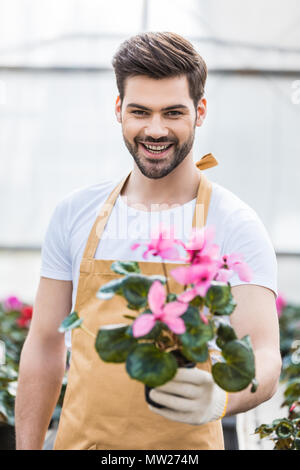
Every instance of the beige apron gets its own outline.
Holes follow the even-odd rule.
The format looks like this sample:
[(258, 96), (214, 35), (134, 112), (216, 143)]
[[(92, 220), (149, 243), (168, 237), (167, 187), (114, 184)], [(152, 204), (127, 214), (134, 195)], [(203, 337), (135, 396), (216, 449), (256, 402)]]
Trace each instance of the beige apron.
[[(72, 330), (72, 351), (70, 368), (68, 372), (68, 382), (55, 443), (54, 450), (65, 449), (108, 449), (157, 450), (224, 449), (223, 433), (220, 420), (199, 426), (191, 425), (169, 420), (149, 410), (144, 394), (144, 384), (129, 377), (124, 364), (106, 363), (99, 358), (94, 346), (95, 340), (80, 328)], [(126, 308), (126, 301), (120, 296), (115, 296), (109, 300), (100, 300), (95, 296), (101, 285), (122, 276), (113, 272), (110, 267), (114, 260), (93, 259), (106, 223), (116, 200), (129, 176), (131, 171), (111, 193), (96, 219), (88, 238), (80, 267), (80, 272), (75, 309), (80, 317), (84, 319), (84, 325), (96, 335), (100, 326), (110, 324), (127, 323), (124, 314), (132, 315), (133, 311)], [(201, 171), (201, 176), (193, 219), (193, 227), (201, 227), (205, 225), (210, 200), (211, 184)], [(164, 275), (161, 262), (153, 262), (141, 261), (139, 265), (143, 274), (150, 275)], [(218, 164), (213, 155), (207, 154), (196, 165), (200, 170), (214, 166)], [(179, 293), (184, 288), (168, 275), (171, 292)], [(210, 371), (211, 366), (210, 357), (206, 362), (197, 364), (197, 368)], [(173, 263), (166, 263), (167, 274), (172, 269), (183, 264)]]

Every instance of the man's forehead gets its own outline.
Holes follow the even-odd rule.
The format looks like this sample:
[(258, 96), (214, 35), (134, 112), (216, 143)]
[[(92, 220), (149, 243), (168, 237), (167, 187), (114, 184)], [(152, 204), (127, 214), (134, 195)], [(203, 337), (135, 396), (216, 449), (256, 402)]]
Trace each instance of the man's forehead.
[(156, 106), (163, 108), (174, 105), (179, 104), (179, 103), (188, 107), (190, 104), (191, 97), (190, 99), (188, 84), (186, 76), (159, 79), (155, 79), (144, 76), (127, 77), (126, 83), (124, 100), (126, 105), (130, 103), (134, 103), (141, 104), (147, 107)]

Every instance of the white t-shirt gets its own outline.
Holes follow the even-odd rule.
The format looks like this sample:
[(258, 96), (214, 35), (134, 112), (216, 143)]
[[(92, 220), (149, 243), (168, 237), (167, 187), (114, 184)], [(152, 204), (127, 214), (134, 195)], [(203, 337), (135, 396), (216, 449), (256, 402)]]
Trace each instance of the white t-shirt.
[[(40, 275), (52, 279), (73, 281), (72, 312), (75, 306), (80, 264), (89, 234), (102, 206), (110, 193), (120, 180), (104, 180), (97, 184), (82, 187), (71, 192), (58, 203), (51, 216), (42, 245), (41, 264)], [(216, 234), (215, 243), (219, 245), (221, 254), (242, 253), (245, 261), (251, 268), (253, 277), (250, 283), (266, 287), (273, 290), (277, 298), (277, 264), (275, 252), (268, 233), (255, 211), (230, 191), (218, 184), (210, 180), (213, 185), (206, 226), (214, 225)], [(146, 247), (140, 247), (135, 250), (130, 249), (133, 243), (149, 241), (151, 232), (161, 222), (175, 227), (175, 236), (185, 242), (188, 240), (192, 224), (196, 198), (185, 204), (167, 210), (147, 212), (147, 209), (137, 210), (127, 205), (125, 197), (119, 195), (107, 223), (95, 254), (95, 259), (127, 260), (146, 261), (141, 257)], [(240, 280), (236, 273), (229, 281), (232, 286), (249, 283)], [(71, 349), (71, 332), (65, 335), (67, 348)], [(149, 255), (148, 261), (161, 262), (160, 258)], [(225, 322), (230, 322), (230, 317), (224, 317)], [(215, 343), (211, 343), (210, 347), (215, 347)]]

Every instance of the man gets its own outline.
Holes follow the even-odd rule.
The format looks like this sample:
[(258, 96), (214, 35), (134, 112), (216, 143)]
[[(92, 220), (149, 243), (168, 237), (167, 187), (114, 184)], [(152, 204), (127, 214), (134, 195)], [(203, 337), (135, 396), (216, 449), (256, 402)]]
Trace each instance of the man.
[[(49, 422), (58, 398), (65, 368), (66, 350), (62, 335), (57, 331), (62, 320), (73, 310), (77, 311), (90, 331), (96, 333), (99, 326), (124, 322), (125, 307), (119, 295), (107, 302), (98, 300), (95, 295), (100, 285), (116, 277), (109, 267), (114, 260), (138, 260), (145, 274), (161, 274), (161, 265), (153, 256), (147, 263), (142, 257), (142, 252), (130, 249), (134, 242), (149, 239), (150, 230), (160, 221), (173, 221), (179, 238), (186, 240), (195, 223), (198, 207), (204, 209), (202, 220), (196, 221), (196, 227), (215, 226), (217, 242), (223, 254), (241, 252), (254, 274), (250, 284), (234, 276), (230, 281), (237, 306), (229, 319), (239, 338), (249, 333), (253, 345), (259, 386), (256, 393), (250, 393), (250, 387), (240, 392), (227, 394), (212, 381), (210, 370), (213, 353), (207, 362), (190, 371), (182, 369), (170, 383), (151, 391), (150, 397), (167, 409), (152, 408), (145, 403), (142, 384), (127, 377), (124, 364), (107, 364), (100, 360), (94, 349), (93, 340), (80, 329), (74, 330), (66, 343), (72, 351), (67, 390), (54, 449), (224, 449), (220, 417), (248, 410), (269, 399), (276, 391), (281, 368), (278, 325), (275, 302), (277, 294), (277, 269), (275, 253), (267, 233), (255, 212), (236, 196), (220, 185), (209, 182), (200, 169), (217, 164), (212, 156), (206, 156), (196, 167), (193, 161), (193, 148), (195, 129), (203, 124), (206, 114), (207, 103), (203, 95), (206, 78), (206, 64), (188, 41), (175, 33), (152, 33), (148, 32), (131, 38), (122, 44), (113, 60), (119, 94), (115, 106), (116, 118), (121, 125), (125, 144), (133, 158), (133, 170), (119, 183), (108, 181), (74, 191), (58, 204), (51, 218), (43, 245), (41, 277), (34, 305), (33, 320), (22, 352), (16, 408), (17, 449), (41, 449)], [(170, 261), (167, 265), (168, 270), (175, 266)], [(126, 225), (125, 237), (123, 229), (124, 220)]]

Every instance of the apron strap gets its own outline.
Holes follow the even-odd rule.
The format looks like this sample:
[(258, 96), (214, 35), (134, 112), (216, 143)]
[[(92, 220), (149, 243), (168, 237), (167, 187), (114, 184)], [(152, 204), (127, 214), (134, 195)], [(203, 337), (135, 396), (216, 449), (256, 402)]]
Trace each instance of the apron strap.
[[(101, 208), (100, 214), (99, 214), (94, 223), (86, 244), (82, 260), (86, 259), (87, 260), (93, 259), (98, 245), (107, 222), (114, 206), (115, 202), (132, 171), (123, 178), (118, 185), (114, 188)], [(211, 195), (212, 185), (201, 171), (200, 182), (198, 189), (197, 197), (192, 226), (195, 227), (201, 228), (205, 226), (206, 222), (210, 199)], [(218, 165), (217, 159), (210, 153), (205, 155), (198, 161), (195, 164), (199, 170), (203, 170)]]

